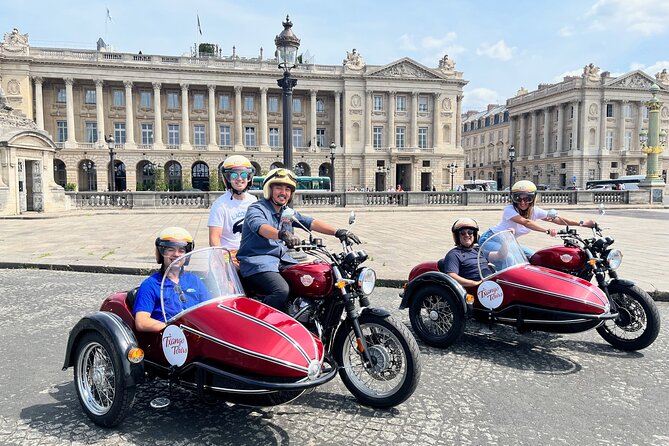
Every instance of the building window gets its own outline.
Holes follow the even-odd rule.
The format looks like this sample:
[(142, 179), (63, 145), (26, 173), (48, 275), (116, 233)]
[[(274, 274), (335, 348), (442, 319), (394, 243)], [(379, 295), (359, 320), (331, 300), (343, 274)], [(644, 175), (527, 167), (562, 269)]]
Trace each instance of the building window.
[(626, 131), (624, 137), (624, 149), (628, 151), (631, 149), (632, 137), (632, 132), (630, 131)]
[(140, 107), (144, 109), (151, 109), (152, 107), (152, 92), (150, 91), (140, 91)]
[(572, 106), (570, 106), (570, 119), (573, 119), (574, 117), (574, 107)]
[(295, 113), (301, 113), (302, 111), (302, 103), (301, 98), (293, 98), (293, 110), (291, 110)]
[(607, 131), (606, 134), (606, 142), (605, 142), (607, 150), (612, 150), (613, 148), (613, 131)]
[(405, 146), (406, 127), (396, 127), (396, 147), (399, 148), (404, 148)]
[(125, 92), (122, 90), (113, 90), (113, 106), (116, 107), (124, 107), (125, 105)]
[(573, 133), (571, 132), (569, 132), (568, 143), (569, 144), (568, 146), (570, 150), (573, 148)]
[(221, 125), (219, 129), (219, 133), (220, 145), (223, 146), (231, 146), (231, 131), (230, 126), (226, 125)]
[(219, 97), (219, 110), (222, 111), (230, 111), (230, 96), (226, 94), (221, 94)]
[(153, 124), (151, 123), (142, 123), (141, 126), (141, 138), (142, 144), (148, 145), (149, 144), (153, 144), (154, 140), (153, 129)]
[(86, 88), (85, 93), (84, 103), (89, 105), (97, 103), (96, 102), (96, 90), (92, 89), (87, 89)]
[(632, 109), (630, 105), (629, 104), (625, 104), (623, 108), (623, 114), (625, 118), (631, 118), (632, 116)]
[(421, 112), (428, 112), (428, 97), (426, 96), (419, 96), (418, 101), (418, 111)]
[(279, 109), (279, 97), (277, 96), (269, 96), (268, 101), (268, 111), (271, 113), (278, 113)]
[(396, 111), (399, 112), (405, 112), (406, 110), (406, 96), (404, 95), (397, 95), (396, 98)]
[(195, 147), (196, 146), (206, 146), (205, 125), (201, 124), (195, 124), (194, 127), (193, 139)]
[(383, 147), (383, 127), (379, 126), (375, 126), (374, 128), (373, 126), (373, 147), (375, 148), (379, 148)]
[(293, 128), (293, 133), (292, 137), (293, 147), (304, 147), (303, 136), (303, 129), (301, 128)]
[(325, 135), (326, 129), (324, 128), (317, 128), (316, 133), (317, 146), (320, 147), (326, 147), (326, 140)]
[(57, 142), (62, 142), (60, 143), (67, 141), (67, 122), (65, 121), (57, 121)]
[(643, 107), (642, 110), (642, 118), (644, 119), (648, 119), (648, 109), (647, 107)]
[(485, 125), (484, 123), (485, 127), (491, 126), (490, 125), (490, 118), (489, 116), (485, 118)]
[(168, 124), (168, 144), (171, 145), (179, 145), (180, 143), (180, 129), (179, 124)]
[(97, 132), (97, 122), (86, 122), (85, 125), (85, 137), (86, 143), (93, 143), (97, 142), (98, 137)]
[(114, 124), (114, 140), (116, 144), (124, 144), (126, 141), (126, 127), (125, 123), (119, 122), (115, 123)]
[(609, 118), (614, 117), (613, 104), (606, 104), (606, 117)]
[(200, 93), (196, 93), (194, 94), (193, 95), (193, 110), (196, 111), (201, 111), (205, 109), (204, 100), (204, 94)]
[(428, 146), (428, 128), (426, 127), (419, 127), (418, 130), (418, 147), (421, 148), (427, 148)]
[(269, 127), (269, 143), (270, 147), (279, 147), (279, 128), (275, 127), (271, 127), (270, 129)]
[(244, 111), (247, 112), (253, 112), (254, 110), (254, 96), (248, 95), (244, 97)]
[(255, 129), (254, 127), (245, 127), (245, 146), (248, 147), (256, 147)]
[(374, 111), (378, 112), (383, 110), (383, 97), (380, 95), (374, 95), (373, 98), (373, 111)]
[(56, 98), (56, 102), (59, 103), (65, 103), (66, 101), (66, 89), (64, 88), (59, 88), (57, 89)]
[(496, 114), (495, 116), (494, 114), (494, 121), (493, 123), (494, 125), (499, 124), (500, 120), (500, 116)]
[(173, 92), (167, 92), (167, 108), (171, 110), (177, 110), (180, 108), (179, 97), (179, 93), (175, 91), (171, 91)]
[(430, 160), (423, 160), (422, 163), (422, 167), (427, 168), (429, 168), (431, 165)]
[(317, 98), (316, 105), (316, 109), (317, 113), (324, 113), (325, 111), (324, 100), (321, 98)]
[(483, 134), (482, 133), (479, 137), (479, 143), (480, 145), (484, 145), (485, 143), (485, 135)]

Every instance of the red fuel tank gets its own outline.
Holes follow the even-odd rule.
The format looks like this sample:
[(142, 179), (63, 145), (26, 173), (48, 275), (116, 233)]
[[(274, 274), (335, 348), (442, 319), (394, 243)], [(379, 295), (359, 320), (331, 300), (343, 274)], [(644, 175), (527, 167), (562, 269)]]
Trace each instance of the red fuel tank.
[(334, 285), (334, 280), (333, 273), (329, 264), (323, 263), (302, 263), (283, 269), (280, 273), (288, 283), (290, 287), (292, 295), (315, 299), (320, 299), (325, 297), (331, 293)]
[(585, 265), (587, 258), (583, 250), (577, 247), (569, 246), (554, 246), (537, 251), (530, 259), (530, 264), (545, 267), (556, 270), (569, 272), (581, 270)]

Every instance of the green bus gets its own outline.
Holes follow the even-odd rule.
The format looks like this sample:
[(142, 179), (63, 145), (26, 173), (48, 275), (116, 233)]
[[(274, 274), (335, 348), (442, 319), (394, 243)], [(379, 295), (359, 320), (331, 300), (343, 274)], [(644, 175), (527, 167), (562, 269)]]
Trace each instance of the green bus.
[[(317, 176), (297, 176), (297, 191), (324, 191), (328, 192), (331, 191), (331, 181), (329, 177)], [(265, 178), (264, 176), (254, 176), (251, 188), (251, 190), (262, 190), (262, 184)]]

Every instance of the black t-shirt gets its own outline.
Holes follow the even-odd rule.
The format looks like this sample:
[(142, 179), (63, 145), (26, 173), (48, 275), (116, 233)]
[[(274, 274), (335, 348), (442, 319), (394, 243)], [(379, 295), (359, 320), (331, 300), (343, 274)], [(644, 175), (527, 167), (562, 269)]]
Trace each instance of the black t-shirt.
[[(444, 273), (452, 272), (466, 279), (473, 280), (481, 280), (477, 263), (479, 246), (475, 245), (468, 249), (458, 246), (450, 250), (446, 255), (444, 259)], [(492, 274), (488, 266), (485, 258), (481, 255), (481, 271), (485, 277)]]

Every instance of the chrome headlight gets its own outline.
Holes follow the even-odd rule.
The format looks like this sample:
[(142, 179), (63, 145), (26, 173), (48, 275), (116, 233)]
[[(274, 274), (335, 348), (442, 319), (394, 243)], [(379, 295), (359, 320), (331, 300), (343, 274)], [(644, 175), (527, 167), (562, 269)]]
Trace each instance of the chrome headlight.
[(610, 250), (608, 254), (606, 259), (608, 264), (612, 270), (615, 270), (619, 268), (622, 262), (622, 253), (621, 251), (617, 249), (612, 249), (614, 250)]
[(375, 287), (376, 275), (375, 271), (373, 269), (365, 267), (365, 268), (360, 269), (356, 281), (357, 287), (362, 291), (365, 296), (371, 294)]

